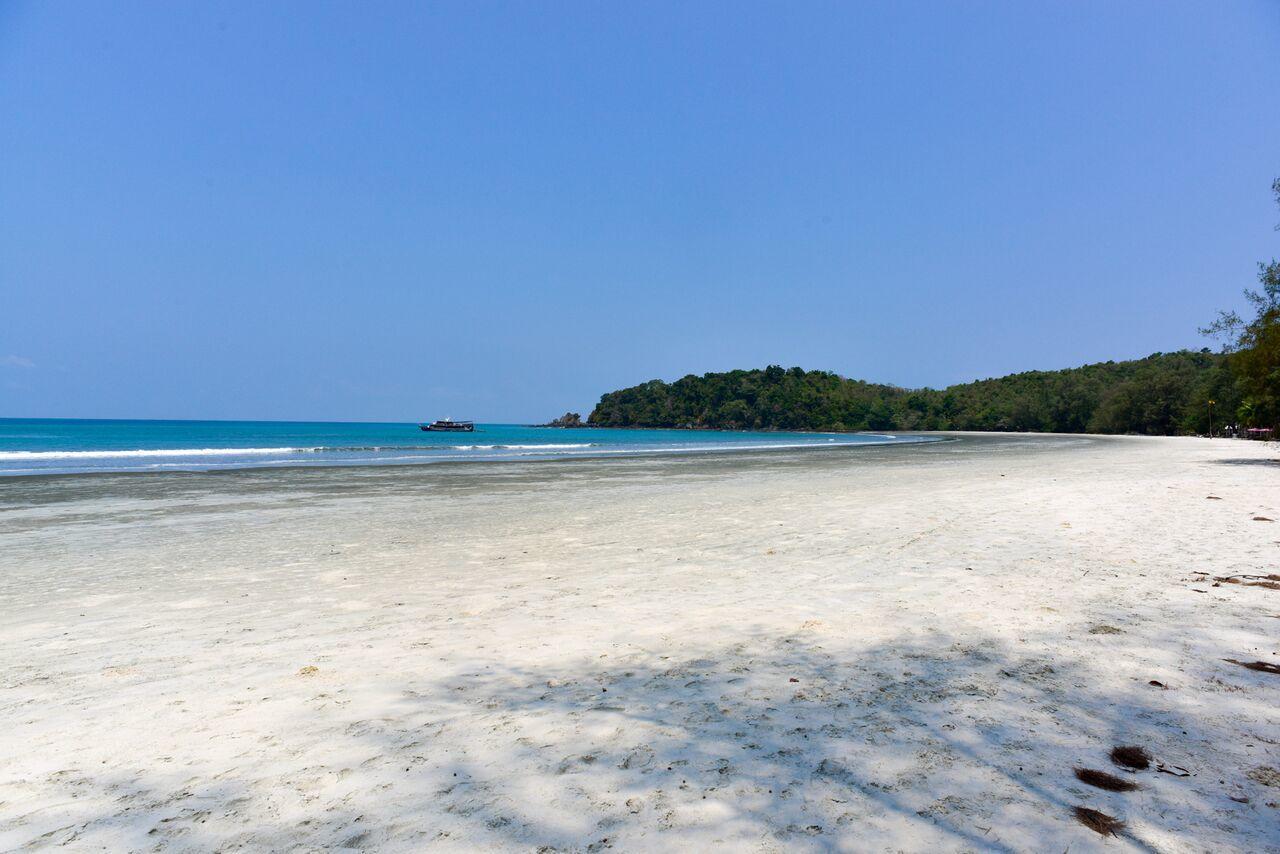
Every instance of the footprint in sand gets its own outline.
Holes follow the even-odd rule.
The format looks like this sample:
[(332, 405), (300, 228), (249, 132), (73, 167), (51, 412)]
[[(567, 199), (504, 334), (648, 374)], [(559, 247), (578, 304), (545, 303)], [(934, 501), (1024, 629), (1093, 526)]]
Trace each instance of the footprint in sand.
[(646, 746), (641, 746), (630, 752), (619, 765), (618, 767), (625, 770), (629, 770), (645, 768), (652, 764), (654, 757), (654, 751), (650, 748)]

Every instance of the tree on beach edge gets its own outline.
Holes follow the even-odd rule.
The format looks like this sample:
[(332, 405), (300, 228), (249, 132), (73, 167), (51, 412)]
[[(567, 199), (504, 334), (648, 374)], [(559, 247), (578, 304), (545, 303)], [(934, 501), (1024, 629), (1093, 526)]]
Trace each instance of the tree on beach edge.
[[(1221, 311), (1214, 323), (1200, 331), (1220, 340), (1236, 385), (1238, 401), (1234, 412), (1244, 426), (1274, 428), (1280, 424), (1280, 260), (1258, 263), (1258, 289), (1245, 289), (1244, 294), (1255, 316), (1247, 321), (1234, 311)], [(1276, 203), (1280, 207), (1280, 178), (1271, 184)]]

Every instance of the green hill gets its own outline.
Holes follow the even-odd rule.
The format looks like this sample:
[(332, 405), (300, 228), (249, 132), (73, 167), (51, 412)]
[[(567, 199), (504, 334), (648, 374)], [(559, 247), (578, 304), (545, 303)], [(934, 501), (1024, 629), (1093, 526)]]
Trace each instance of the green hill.
[(587, 421), (592, 425), (612, 427), (663, 427), (723, 429), (848, 431), (865, 430), (985, 430), (1058, 432), (1137, 433), (1167, 435), (1208, 431), (1209, 400), (1214, 400), (1218, 419), (1237, 410), (1239, 396), (1225, 356), (1208, 352), (1177, 351), (1130, 361), (1098, 363), (1060, 371), (1034, 371), (948, 387), (944, 389), (907, 389), (845, 378), (830, 372), (778, 367), (688, 376), (671, 383), (656, 380), (603, 395)]

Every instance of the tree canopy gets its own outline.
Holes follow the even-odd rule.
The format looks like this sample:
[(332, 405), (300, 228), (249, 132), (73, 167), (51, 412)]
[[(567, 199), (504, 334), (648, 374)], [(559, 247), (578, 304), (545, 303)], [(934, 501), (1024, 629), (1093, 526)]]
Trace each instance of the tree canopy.
[[(1220, 312), (1217, 320), (1201, 332), (1221, 340), (1239, 391), (1235, 412), (1239, 420), (1247, 426), (1276, 427), (1280, 422), (1280, 262), (1274, 260), (1258, 264), (1259, 290), (1246, 289), (1243, 293), (1256, 315), (1247, 321), (1234, 311)], [(1271, 184), (1276, 203), (1280, 206), (1280, 178)]]
[(587, 422), (600, 426), (709, 428), (724, 429), (853, 431), (858, 430), (978, 430), (1171, 434), (1207, 431), (1209, 399), (1233, 407), (1235, 389), (1224, 356), (1207, 352), (1180, 351), (1129, 361), (1100, 363), (1061, 371), (1033, 371), (941, 389), (908, 389), (845, 378), (830, 372), (771, 366), (761, 369), (690, 375), (671, 383), (656, 380), (603, 395)]
[[(908, 389), (845, 378), (834, 373), (771, 365), (763, 369), (689, 375), (672, 383), (656, 380), (603, 395), (587, 422), (595, 426), (847, 431), (866, 430), (968, 430), (1172, 434), (1209, 432), (1212, 414), (1219, 424), (1234, 422), (1247, 426), (1280, 427), (1280, 262), (1259, 263), (1259, 289), (1244, 291), (1255, 317), (1246, 320), (1234, 312), (1223, 312), (1203, 333), (1223, 340), (1223, 353), (1182, 351), (1154, 354), (1144, 359), (1099, 363), (1059, 371), (1033, 371), (942, 388)], [(1279, 178), (1271, 186), (1280, 205)]]

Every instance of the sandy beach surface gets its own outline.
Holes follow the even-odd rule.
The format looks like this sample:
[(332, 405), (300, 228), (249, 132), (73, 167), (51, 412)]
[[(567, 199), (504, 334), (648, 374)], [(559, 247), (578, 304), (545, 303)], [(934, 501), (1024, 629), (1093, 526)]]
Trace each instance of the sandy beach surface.
[[(431, 850), (1280, 851), (1280, 675), (1225, 661), (1280, 663), (1280, 592), (1256, 577), (1280, 572), (1280, 450), (1269, 444), (1197, 439), (972, 436), (926, 446), (539, 463), (10, 479), (0, 482), (0, 850), (66, 846), (86, 850)], [(1077, 781), (1073, 768), (1103, 769), (1140, 785), (1132, 792), (1107, 792)], [(1144, 745), (1154, 764), (1134, 774), (1112, 765), (1107, 753), (1117, 745)], [(1101, 836), (1075, 819), (1081, 805), (1126, 821), (1118, 836)]]

